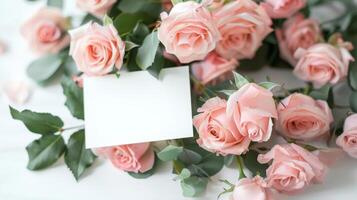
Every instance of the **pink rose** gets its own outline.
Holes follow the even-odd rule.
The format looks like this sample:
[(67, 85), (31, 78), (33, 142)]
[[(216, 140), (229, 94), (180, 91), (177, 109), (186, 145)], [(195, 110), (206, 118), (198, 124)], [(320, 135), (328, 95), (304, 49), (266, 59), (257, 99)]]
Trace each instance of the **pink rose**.
[(210, 12), (204, 6), (192, 1), (186, 1), (188, 2), (177, 3), (172, 9), (169, 15), (165, 12), (161, 13), (161, 18), (162, 20), (161, 25), (158, 29), (158, 38), (165, 47), (167, 52), (176, 56), (181, 63), (188, 63), (197, 60), (201, 60), (205, 58), (209, 52), (213, 50), (216, 46), (216, 42), (220, 39), (220, 35), (215, 25)]
[(305, 7), (306, 1), (307, 0), (264, 0), (266, 1), (260, 4), (265, 8), (265, 9), (271, 18), (287, 18), (291, 16), (304, 7)]
[(161, 0), (161, 4), (164, 11), (168, 12), (172, 9), (173, 5), (171, 1), (172, 0)]
[(228, 60), (224, 58), (219, 56), (216, 52), (211, 52), (205, 59), (205, 60), (198, 62), (195, 63), (191, 65), (192, 72), (196, 78), (202, 82), (202, 84), (206, 84), (218, 78), (226, 73), (231, 71), (235, 69), (238, 64), (238, 62), (236, 59), (232, 59)]
[(352, 157), (357, 158), (357, 114), (353, 114), (346, 118), (345, 122), (344, 123), (344, 132), (337, 138), (336, 142), (338, 146), (339, 146)]
[(336, 47), (329, 44), (322, 43), (320, 44), (316, 44), (307, 49), (307, 50), (300, 48), (296, 51), (294, 57), (299, 60), (294, 69), (294, 74), (304, 81), (308, 81), (313, 83), (315, 87), (320, 87), (328, 83), (335, 84), (344, 79), (347, 75), (350, 61), (354, 60), (348, 50), (342, 47)]
[(226, 115), (226, 101), (217, 97), (207, 100), (197, 111), (201, 113), (193, 117), (193, 123), (199, 135), (197, 142), (201, 147), (209, 151), (217, 153), (224, 155), (231, 154), (235, 155), (239, 155), (247, 151), (250, 141), (249, 139), (241, 135), (236, 126), (233, 120), (229, 119)]
[(71, 39), (70, 50), (69, 54), (72, 56), (79, 70), (90, 76), (95, 76), (108, 74), (114, 70), (114, 64), (117, 69), (120, 69), (122, 65), (125, 48), (125, 43), (122, 41), (113, 25), (103, 26), (96, 23), (91, 23), (91, 22), (87, 24), (74, 30), (70, 30)]
[(269, 140), (272, 130), (273, 123), (271, 118), (277, 118), (277, 113), (275, 104), (272, 93), (266, 89), (254, 83), (248, 83), (243, 86), (237, 91), (230, 96), (227, 103), (227, 113), (229, 117), (233, 119), (241, 134), (247, 137), (251, 140), (257, 142), (263, 142)]
[(233, 58), (239, 59), (248, 58), (253, 58), (257, 50), (261, 45), (263, 40), (272, 30), (271, 28), (272, 22), (270, 18), (262, 7), (257, 5), (253, 0), (240, 0), (238, 1), (233, 1), (226, 4), (222, 7), (214, 12), (214, 18), (217, 22), (218, 29), (222, 36), (216, 47), (216, 51), (223, 57), (228, 59)]
[(245, 178), (241, 179), (235, 187), (231, 197), (230, 200), (273, 200), (273, 194), (272, 192), (267, 185), (267, 183), (259, 176), (257, 176), (251, 179), (247, 178)]
[(299, 13), (285, 21), (283, 25), (282, 29), (278, 29), (275, 31), (277, 38), (279, 46), (280, 52), (280, 56), (289, 63), (294, 66), (298, 61), (294, 58), (294, 54), (297, 49), (300, 48), (306, 49), (317, 43), (320, 39), (322, 37), (318, 22), (312, 19), (305, 19), (303, 14)]
[(330, 130), (330, 126), (333, 121), (332, 113), (328, 105), (325, 101), (319, 100), (315, 100), (309, 96), (303, 94), (295, 93), (290, 95), (284, 99), (280, 102), (277, 108), (278, 114), (278, 120), (276, 120), (276, 130), (286, 137), (290, 138), (302, 140), (311, 140), (316, 139), (320, 137), (328, 135)]
[(111, 8), (116, 2), (118, 0), (89, 0), (91, 1), (85, 0), (76, 0), (76, 3), (77, 7), (86, 12), (88, 12), (98, 17), (101, 17), (105, 15)]
[(268, 185), (280, 192), (290, 194), (296, 193), (304, 189), (304, 188), (312, 183), (318, 183), (322, 181), (326, 172), (327, 167), (319, 160), (317, 156), (310, 152), (297, 145), (293, 144), (285, 144), (283, 145), (275, 145), (268, 153), (264, 154), (260, 154), (258, 157), (258, 162), (263, 163), (267, 163), (272, 160), (273, 161), (267, 170), (267, 179)]
[(68, 23), (66, 18), (62, 15), (60, 10), (55, 8), (46, 7), (39, 10), (29, 19), (23, 24), (21, 28), (21, 32), (25, 39), (29, 42), (29, 46), (37, 53), (41, 55), (50, 53), (54, 54), (58, 52), (69, 44), (69, 37), (66, 31), (68, 27)]
[(155, 154), (153, 150), (150, 146), (150, 143), (137, 143), (139, 144), (121, 145), (117, 146), (107, 147), (100, 148), (96, 150), (96, 154), (106, 157), (111, 161), (114, 166), (124, 171), (131, 172), (139, 173), (143, 173), (149, 170), (153, 167), (155, 160)]

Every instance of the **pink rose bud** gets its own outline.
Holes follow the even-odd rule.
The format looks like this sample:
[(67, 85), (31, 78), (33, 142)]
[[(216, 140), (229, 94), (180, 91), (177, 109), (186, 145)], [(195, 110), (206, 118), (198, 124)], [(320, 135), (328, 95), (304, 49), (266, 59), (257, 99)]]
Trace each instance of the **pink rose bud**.
[(336, 47), (329, 44), (322, 43), (316, 44), (305, 50), (305, 49), (300, 48), (296, 51), (294, 57), (299, 60), (294, 69), (294, 74), (302, 80), (312, 82), (315, 87), (320, 87), (328, 83), (335, 84), (344, 79), (347, 75), (350, 62), (354, 60), (348, 50), (342, 47)]
[(214, 18), (217, 23), (218, 29), (222, 37), (221, 38), (217, 45), (216, 51), (223, 57), (229, 59), (234, 58), (238, 59), (253, 58), (257, 50), (262, 44), (263, 39), (272, 31), (271, 24), (272, 26), (272, 21), (263, 8), (251, 0), (242, 0), (238, 1), (233, 1), (226, 4), (222, 7), (214, 11)]
[(68, 45), (70, 40), (68, 35), (66, 32), (68, 25), (67, 19), (62, 15), (60, 10), (55, 8), (46, 7), (39, 10), (30, 18), (23, 24), (21, 28), (21, 32), (24, 37), (28, 42), (31, 49), (37, 53), (41, 55), (51, 53), (55, 54)]
[(247, 178), (245, 178), (241, 179), (235, 187), (231, 197), (230, 200), (273, 200), (273, 194), (272, 192), (265, 181), (264, 181), (262, 177), (258, 176), (255, 177), (251, 179)]
[(319, 159), (316, 155), (295, 144), (285, 144), (283, 145), (275, 145), (268, 153), (264, 154), (260, 154), (258, 157), (258, 162), (263, 163), (267, 163), (273, 160), (271, 164), (267, 170), (267, 182), (269, 186), (275, 189), (280, 192), (288, 194), (294, 194), (303, 190), (312, 183), (317, 183), (322, 182), (326, 172), (327, 168)]
[(294, 54), (297, 49), (300, 48), (306, 49), (319, 42), (320, 38), (322, 37), (318, 22), (312, 19), (305, 19), (303, 14), (299, 13), (285, 21), (283, 25), (282, 29), (278, 29), (275, 31), (277, 38), (279, 46), (280, 52), (280, 56), (289, 63), (294, 66), (298, 61), (294, 58)]
[(226, 116), (226, 101), (218, 97), (214, 97), (206, 101), (197, 111), (201, 113), (193, 117), (193, 123), (199, 135), (197, 142), (201, 147), (207, 150), (212, 152), (217, 153), (224, 155), (231, 154), (235, 155), (239, 155), (247, 151), (250, 142), (249, 138), (245, 137), (241, 135), (235, 124), (233, 120), (232, 120)]
[(231, 58), (233, 59), (228, 60), (220, 56), (216, 53), (215, 52), (211, 52), (205, 59), (205, 60), (198, 62), (195, 63), (191, 65), (192, 72), (197, 79), (201, 81), (204, 85), (215, 80), (219, 78), (228, 72), (230, 72), (236, 68), (238, 64), (238, 60)]
[(76, 0), (76, 3), (77, 7), (86, 12), (88, 12), (98, 17), (103, 17), (110, 9), (116, 2), (118, 0), (97, 0), (93, 1), (83, 0)]
[(326, 102), (321, 100), (315, 100), (309, 96), (303, 94), (295, 93), (282, 100), (279, 104), (277, 108), (278, 114), (278, 120), (276, 120), (276, 130), (284, 136), (289, 138), (307, 141), (323, 137), (329, 135), (330, 130), (330, 126), (333, 121), (333, 118), (331, 110)]
[(131, 172), (139, 173), (143, 173), (149, 170), (153, 167), (155, 160), (155, 154), (153, 150), (150, 146), (150, 143), (137, 143), (139, 144), (121, 145), (117, 146), (107, 147), (100, 148), (95, 151), (97, 155), (106, 157), (110, 160), (115, 167), (124, 171)]
[(336, 142), (338, 146), (339, 146), (352, 157), (357, 158), (357, 114), (353, 114), (346, 118), (345, 122), (344, 123), (344, 132), (337, 138)]
[(96, 23), (90, 23), (76, 29), (70, 31), (71, 39), (70, 49), (69, 53), (73, 58), (79, 70), (90, 76), (98, 76), (107, 74), (113, 71), (114, 66), (119, 70), (122, 66), (125, 49), (125, 44), (119, 36), (117, 31), (113, 25), (103, 26)]
[(257, 142), (264, 142), (269, 140), (272, 132), (272, 127), (273, 125), (272, 118), (277, 118), (277, 113), (274, 99), (272, 93), (266, 89), (254, 83), (248, 83), (243, 86), (237, 91), (230, 96), (227, 103), (227, 113), (230, 118), (234, 121), (240, 132), (243, 136), (247, 137), (251, 140)]
[(197, 60), (201, 60), (205, 58), (209, 52), (210, 52), (216, 47), (216, 43), (219, 39), (220, 35), (215, 25), (210, 12), (204, 6), (192, 1), (188, 1), (186, 2), (178, 3), (173, 7), (168, 16), (166, 12), (161, 13), (161, 18), (162, 20), (161, 25), (158, 29), (158, 37), (168, 53), (173, 54), (178, 58), (181, 63), (188, 63)]
[(301, 9), (305, 7), (306, 3), (306, 0), (264, 0), (266, 1), (260, 4), (265, 8), (265, 9), (268, 13), (270, 17), (275, 18), (287, 18), (291, 16)]

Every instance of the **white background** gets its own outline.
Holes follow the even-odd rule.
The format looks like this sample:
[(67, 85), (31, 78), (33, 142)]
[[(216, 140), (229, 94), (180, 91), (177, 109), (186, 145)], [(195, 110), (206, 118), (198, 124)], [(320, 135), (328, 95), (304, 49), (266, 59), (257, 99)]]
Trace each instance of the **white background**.
[[(78, 184), (64, 164), (63, 160), (58, 161), (55, 165), (43, 171), (34, 172), (26, 170), (27, 157), (25, 146), (38, 136), (29, 133), (20, 122), (10, 119), (7, 103), (1, 97), (0, 104), (0, 200), (54, 200), (75, 199), (92, 200), (103, 199), (110, 200), (115, 199), (136, 200), (140, 199), (151, 200), (180, 200), (184, 199), (181, 194), (179, 183), (172, 180), (173, 176), (170, 172), (170, 166), (159, 167), (157, 175), (145, 180), (137, 180), (130, 177), (126, 174), (112, 167), (110, 163), (100, 159), (94, 166), (84, 174)], [(16, 79), (25, 79), (24, 69), (34, 57), (27, 47), (25, 42), (19, 34), (19, 27), (22, 22), (40, 7), (40, 3), (30, 4), (23, 0), (2, 0), (0, 6), (0, 39), (5, 41), (10, 47), (8, 54), (0, 56), (0, 86), (5, 80)], [(283, 199), (326, 200), (345, 199), (343, 200), (357, 199), (357, 161), (349, 158), (345, 157), (330, 169), (324, 184), (311, 186), (302, 194), (292, 197), (283, 197)], [(48, 111), (54, 114), (61, 116), (67, 126), (82, 124), (72, 118), (64, 105), (64, 98), (60, 87), (54, 84), (45, 88), (39, 88), (32, 83), (33, 95), (29, 103), (19, 108), (28, 108), (38, 111)], [(257, 80), (264, 80), (267, 75), (281, 83), (289, 80), (288, 86), (295, 86), (302, 83), (294, 78), (289, 71), (281, 71), (265, 69), (252, 76)], [(215, 181), (209, 184), (208, 192), (200, 199), (215, 200), (223, 185)], [(233, 169), (226, 169), (212, 179), (214, 180), (225, 178), (233, 182), (237, 179), (238, 171)], [(73, 13), (74, 7), (74, 0), (68, 1), (66, 10)], [(340, 96), (342, 100), (347, 96)]]

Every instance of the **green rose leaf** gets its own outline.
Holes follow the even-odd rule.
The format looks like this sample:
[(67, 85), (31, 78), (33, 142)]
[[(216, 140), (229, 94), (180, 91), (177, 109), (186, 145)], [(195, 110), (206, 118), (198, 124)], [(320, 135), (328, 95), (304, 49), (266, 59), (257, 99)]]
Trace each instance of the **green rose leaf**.
[(158, 36), (156, 31), (153, 32), (146, 36), (141, 47), (139, 47), (138, 52), (136, 58), (136, 62), (141, 69), (144, 70), (145, 70), (152, 65), (155, 59), (156, 53), (159, 45), (159, 41)]
[(357, 92), (355, 92), (357, 91), (353, 92), (350, 96), (349, 100), (351, 109), (353, 112), (357, 112)]
[(245, 77), (234, 71), (233, 72), (235, 84), (238, 89), (244, 85), (248, 83), (250, 82), (245, 78)]
[(86, 149), (85, 146), (85, 133), (83, 129), (76, 132), (71, 135), (68, 141), (67, 149), (64, 156), (66, 164), (74, 176), (76, 180), (78, 180), (85, 170), (92, 165), (96, 158), (96, 157), (90, 149)]
[(68, 77), (64, 77), (61, 83), (63, 90), (64, 95), (66, 96), (66, 100), (65, 104), (73, 116), (79, 119), (84, 119), (84, 114), (83, 95), (83, 89), (79, 88), (75, 82), (69, 78)]
[(56, 162), (65, 150), (66, 147), (63, 139), (61, 135), (45, 135), (47, 136), (42, 136), (40, 139), (36, 140), (29, 144), (26, 148), (29, 157), (29, 161), (27, 167), (27, 168), (31, 170), (37, 170), (45, 168), (51, 165)]
[(165, 162), (173, 160), (176, 160), (179, 155), (183, 152), (183, 147), (178, 147), (173, 145), (169, 145), (166, 147), (157, 154), (158, 158), (163, 161)]
[(357, 91), (357, 64), (354, 64), (350, 66), (349, 69), (348, 78), (348, 82), (350, 86), (353, 90)]
[(134, 0), (136, 1), (130, 0), (121, 0), (118, 5), (118, 8), (122, 11), (128, 13), (135, 13), (139, 11), (144, 7), (147, 2), (146, 0)]
[(128, 33), (133, 30), (133, 29), (136, 25), (138, 21), (146, 21), (147, 19), (147, 15), (144, 13), (140, 13), (140, 12), (138, 13), (133, 13), (135, 14), (127, 13), (122, 13), (120, 14), (115, 18), (113, 23), (120, 35)]
[(57, 7), (58, 8), (62, 9), (63, 7), (63, 0), (47, 0), (47, 6)]
[(202, 156), (198, 153), (196, 153), (196, 152), (189, 149), (183, 149), (182, 153), (178, 156), (178, 159), (183, 162), (183, 163), (188, 165), (191, 164), (197, 164), (201, 162), (202, 160)]
[(196, 197), (202, 194), (205, 190), (207, 186), (208, 180), (208, 178), (204, 177), (200, 177), (192, 176), (181, 181), (181, 185), (180, 183), (183, 193), (183, 195), (186, 197)]
[(309, 94), (309, 96), (314, 97), (312, 98), (317, 99), (327, 101), (330, 106), (332, 106), (334, 101), (333, 96), (332, 87), (330, 85), (326, 85), (322, 87), (321, 88), (312, 90)]
[(48, 134), (52, 134), (57, 132), (61, 130), (63, 126), (64, 125), (62, 120), (58, 117), (48, 113), (41, 113), (33, 112), (29, 110), (25, 110), (20, 112), (10, 106), (10, 111), (12, 118), (18, 120), (22, 121), (29, 131), (40, 134), (44, 135)]
[(64, 55), (62, 54), (49, 54), (51, 55), (46, 55), (38, 59), (31, 62), (27, 69), (27, 73), (29, 77), (35, 81), (40, 84), (44, 84), (50, 80), (56, 73), (60, 68), (63, 62)]
[(265, 177), (266, 175), (266, 169), (270, 166), (267, 164), (260, 164), (257, 160), (258, 155), (259, 153), (253, 150), (249, 150), (245, 155), (242, 155), (242, 157), (244, 161), (244, 165), (254, 174), (260, 173), (260, 176)]

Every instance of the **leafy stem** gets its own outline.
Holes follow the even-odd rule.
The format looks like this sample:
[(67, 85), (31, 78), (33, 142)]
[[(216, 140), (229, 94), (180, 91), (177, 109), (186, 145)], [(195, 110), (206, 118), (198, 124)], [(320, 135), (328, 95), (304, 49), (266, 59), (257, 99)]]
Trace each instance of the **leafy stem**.
[(60, 133), (64, 132), (65, 131), (76, 129), (83, 129), (84, 127), (83, 123), (82, 125), (72, 126), (73, 127), (62, 128), (60, 129)]
[(246, 178), (246, 176), (243, 170), (243, 160), (241, 156), (237, 156), (236, 159), (239, 172), (239, 179)]

